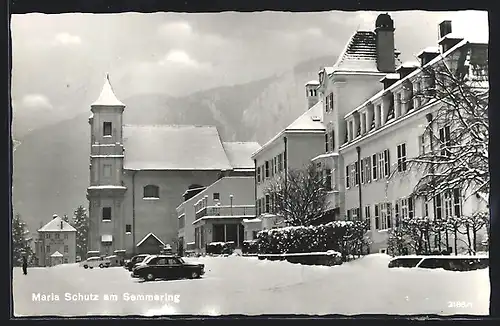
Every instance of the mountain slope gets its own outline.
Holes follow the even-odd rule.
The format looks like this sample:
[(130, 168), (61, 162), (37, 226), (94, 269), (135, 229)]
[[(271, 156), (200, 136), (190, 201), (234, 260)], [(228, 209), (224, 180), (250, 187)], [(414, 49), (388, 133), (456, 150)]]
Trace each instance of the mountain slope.
[[(124, 122), (128, 124), (193, 124), (217, 126), (224, 141), (246, 141), (255, 140), (262, 144), (290, 123), (306, 109), (304, 85), (308, 80), (316, 78), (318, 69), (322, 65), (331, 64), (335, 58), (316, 58), (306, 62), (283, 74), (245, 84), (219, 88), (198, 92), (185, 97), (175, 98), (162, 94), (135, 95), (122, 101), (127, 104), (124, 115)], [(89, 175), (89, 149), (90, 129), (88, 123), (90, 108), (88, 113), (38, 129), (19, 139), (20, 143), (14, 153), (13, 198), (14, 210), (23, 216), (32, 232), (38, 229), (41, 223), (47, 223), (53, 214), (71, 214), (78, 205), (87, 205), (85, 196)]]

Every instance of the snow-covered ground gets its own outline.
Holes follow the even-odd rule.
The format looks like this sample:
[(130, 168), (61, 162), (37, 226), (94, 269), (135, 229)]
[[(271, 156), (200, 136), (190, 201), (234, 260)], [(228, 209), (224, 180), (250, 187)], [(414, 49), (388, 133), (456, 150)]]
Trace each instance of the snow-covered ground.
[[(445, 315), (458, 314), (488, 315), (489, 283), (488, 270), (468, 272), (452, 272), (441, 270), (407, 269), (388, 269), (387, 264), (390, 258), (381, 254), (375, 254), (335, 267), (297, 265), (278, 261), (261, 261), (256, 258), (232, 256), (222, 257), (189, 258), (188, 260), (205, 263), (206, 273), (202, 279), (147, 282), (142, 283), (130, 277), (130, 273), (121, 267), (105, 269), (84, 270), (76, 265), (67, 265), (48, 268), (34, 268), (29, 270), (28, 275), (22, 275), (21, 269), (14, 269), (13, 289), (14, 293), (14, 311), (16, 315), (133, 315), (194, 314), (201, 315), (236, 314), (258, 315), (258, 314), (437, 314)], [(38, 301), (32, 296), (41, 293), (59, 297), (58, 301)], [(150, 295), (150, 301), (130, 300), (132, 294)], [(117, 300), (104, 300), (106, 295), (117, 294)], [(67, 300), (68, 293), (76, 300)], [(77, 296), (86, 293), (87, 297)]]

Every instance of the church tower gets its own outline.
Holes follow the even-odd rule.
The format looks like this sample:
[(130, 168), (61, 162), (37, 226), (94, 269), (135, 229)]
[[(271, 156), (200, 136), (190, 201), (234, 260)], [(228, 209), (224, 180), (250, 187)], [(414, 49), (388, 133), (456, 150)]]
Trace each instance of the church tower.
[(125, 105), (117, 99), (112, 89), (109, 79), (109, 75), (107, 75), (99, 98), (91, 106), (91, 114), (89, 121), (91, 130), (90, 149), (90, 164), (89, 169), (90, 173), (89, 186), (87, 190), (87, 198), (89, 202), (89, 251), (98, 251), (102, 254), (111, 255), (116, 250), (122, 250), (124, 246), (123, 238), (125, 227), (122, 216), (122, 206), (126, 188), (123, 182), (123, 162), (124, 158), (123, 139), (123, 113)]

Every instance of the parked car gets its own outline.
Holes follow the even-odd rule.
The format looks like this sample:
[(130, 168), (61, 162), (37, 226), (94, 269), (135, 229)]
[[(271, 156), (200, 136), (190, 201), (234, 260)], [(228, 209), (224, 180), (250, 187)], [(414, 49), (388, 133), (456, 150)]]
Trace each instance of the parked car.
[(389, 262), (388, 267), (393, 268), (401, 267), (406, 268), (417, 268), (436, 269), (440, 268), (451, 271), (469, 271), (488, 268), (489, 266), (489, 257), (485, 256), (453, 256), (438, 255), (434, 256), (404, 256), (396, 257)]
[(149, 281), (152, 281), (156, 279), (166, 279), (189, 278), (195, 279), (200, 277), (205, 273), (204, 268), (204, 264), (199, 264), (187, 263), (180, 257), (173, 255), (152, 255), (146, 259), (135, 267), (132, 272), (131, 276)]
[(121, 258), (116, 255), (112, 255), (105, 258), (110, 261), (110, 263), (109, 267), (112, 267), (121, 266)]
[(110, 260), (104, 257), (91, 257), (86, 260), (81, 262), (79, 266), (83, 266), (85, 269), (89, 268), (91, 269), (95, 267), (105, 268), (110, 266), (111, 262)]
[(150, 255), (148, 254), (140, 254), (133, 257), (129, 260), (125, 262), (124, 267), (130, 271), (132, 271), (135, 265), (141, 262), (147, 257)]

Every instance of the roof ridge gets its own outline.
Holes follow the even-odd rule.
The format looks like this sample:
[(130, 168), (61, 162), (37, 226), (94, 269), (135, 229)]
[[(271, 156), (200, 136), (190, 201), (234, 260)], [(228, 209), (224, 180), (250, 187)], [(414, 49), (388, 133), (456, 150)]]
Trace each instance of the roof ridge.
[(187, 128), (218, 128), (214, 125), (206, 125), (186, 124), (125, 124), (122, 126), (127, 127), (152, 127), (159, 128), (166, 127)]

